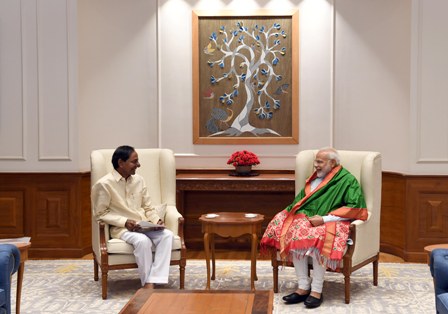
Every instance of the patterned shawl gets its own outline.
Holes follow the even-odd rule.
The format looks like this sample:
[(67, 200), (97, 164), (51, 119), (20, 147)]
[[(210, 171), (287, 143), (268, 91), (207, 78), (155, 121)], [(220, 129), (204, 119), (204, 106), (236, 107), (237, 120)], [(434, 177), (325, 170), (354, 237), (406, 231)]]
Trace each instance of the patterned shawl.
[(281, 257), (291, 259), (293, 255), (301, 258), (306, 255), (313, 255), (319, 258), (321, 262), (331, 269), (335, 269), (339, 267), (346, 248), (350, 221), (329, 222), (316, 227), (312, 226), (307, 218), (315, 215), (324, 216), (329, 214), (344, 218), (366, 220), (368, 216), (365, 202), (361, 188), (356, 178), (340, 165), (333, 169), (315, 189), (311, 192), (311, 183), (316, 177), (316, 171), (306, 182), (305, 187), (296, 197), (293, 203), (277, 214), (270, 222), (260, 242), (262, 251), (265, 251), (271, 247), (280, 250)]

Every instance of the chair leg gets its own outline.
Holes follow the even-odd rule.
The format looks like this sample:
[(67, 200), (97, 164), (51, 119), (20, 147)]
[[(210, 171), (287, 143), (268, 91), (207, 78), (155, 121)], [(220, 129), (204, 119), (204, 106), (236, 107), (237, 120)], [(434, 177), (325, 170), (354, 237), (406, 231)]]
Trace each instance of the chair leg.
[(103, 300), (107, 299), (107, 280), (108, 274), (107, 270), (105, 271), (104, 272), (102, 268), (102, 298)]
[(185, 281), (185, 265), (181, 263), (179, 266), (180, 276), (180, 289), (184, 289)]
[(95, 258), (95, 256), (93, 260), (94, 262), (94, 281), (98, 281), (99, 279), (99, 269), (98, 269), (99, 267), (97, 262)]
[(347, 274), (344, 274), (345, 290), (345, 303), (348, 304), (350, 303), (350, 274), (346, 275)]
[(276, 251), (273, 251), (271, 257), (271, 263), (273, 270), (273, 287), (274, 293), (278, 293), (278, 264)]
[(378, 257), (377, 259), (373, 261), (373, 284), (374, 286), (378, 286), (378, 261), (379, 263)]

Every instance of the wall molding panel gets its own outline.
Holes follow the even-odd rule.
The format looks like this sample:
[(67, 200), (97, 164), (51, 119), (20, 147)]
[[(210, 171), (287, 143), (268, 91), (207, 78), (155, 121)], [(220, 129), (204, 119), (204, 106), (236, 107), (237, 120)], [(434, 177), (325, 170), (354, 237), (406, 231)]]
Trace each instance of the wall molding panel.
[(77, 0), (1, 0), (0, 5), (0, 37), (5, 44), (0, 46), (0, 132), (0, 171), (12, 172), (17, 171), (80, 171), (78, 165), (76, 124), (77, 120), (76, 101), (77, 89)]
[(448, 118), (448, 106), (446, 106), (446, 100), (448, 96), (445, 81), (448, 64), (446, 57), (448, 53), (448, 42), (444, 31), (448, 26), (445, 13), (448, 8), (448, 2), (433, 0), (413, 0), (411, 79), (411, 135), (411, 140), (415, 154), (415, 169), (428, 169), (443, 164), (448, 164), (448, 143), (446, 139), (448, 134), (448, 126), (445, 122)]
[(69, 48), (69, 6), (68, 1), (54, 0), (37, 0), (37, 51), (38, 85), (38, 130), (39, 160), (70, 160), (70, 130), (71, 126), (69, 88)]
[(0, 45), (0, 80), (1, 84), (0, 101), (1, 106), (0, 123), (0, 156), (0, 160), (24, 160), (24, 144), (25, 128), (24, 115), (25, 111), (23, 97), (23, 47), (22, 43), (23, 39), (22, 16), (22, 2), (15, 0), (5, 0), (0, 2), (0, 19), (1, 23), (0, 32), (0, 38), (2, 38), (2, 43), (8, 43)]

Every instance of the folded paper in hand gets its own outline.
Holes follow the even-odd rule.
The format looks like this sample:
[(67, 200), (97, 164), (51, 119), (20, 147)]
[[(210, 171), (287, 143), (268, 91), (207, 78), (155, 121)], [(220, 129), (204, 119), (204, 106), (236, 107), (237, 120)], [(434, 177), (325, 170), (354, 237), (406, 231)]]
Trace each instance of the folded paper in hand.
[(165, 226), (157, 224), (152, 223), (147, 221), (140, 221), (136, 223), (142, 228), (142, 231), (147, 231), (155, 228), (160, 229), (166, 228), (165, 227)]

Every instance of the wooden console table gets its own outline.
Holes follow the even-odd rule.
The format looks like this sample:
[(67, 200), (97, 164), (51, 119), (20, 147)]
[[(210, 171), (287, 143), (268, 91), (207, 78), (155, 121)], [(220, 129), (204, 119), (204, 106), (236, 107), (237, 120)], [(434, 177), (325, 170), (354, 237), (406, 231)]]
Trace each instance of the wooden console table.
[[(293, 170), (273, 171), (259, 171), (260, 175), (249, 177), (237, 177), (229, 175), (230, 170), (188, 169), (178, 169), (176, 182), (177, 194), (176, 204), (179, 211), (185, 219), (185, 230), (184, 235), (187, 248), (203, 250), (203, 236), (200, 222), (198, 218), (203, 214), (217, 212), (254, 212), (264, 215), (265, 219), (262, 225), (262, 233), (275, 214), (286, 207), (293, 201), (295, 194), (295, 179)], [(250, 249), (251, 245), (247, 238), (239, 238), (228, 241), (217, 238), (216, 243), (216, 248), (237, 249)]]

